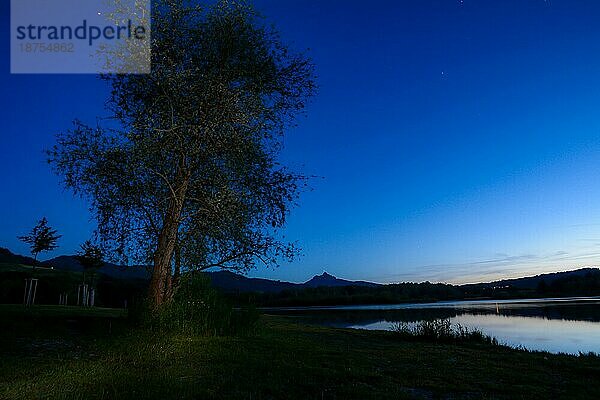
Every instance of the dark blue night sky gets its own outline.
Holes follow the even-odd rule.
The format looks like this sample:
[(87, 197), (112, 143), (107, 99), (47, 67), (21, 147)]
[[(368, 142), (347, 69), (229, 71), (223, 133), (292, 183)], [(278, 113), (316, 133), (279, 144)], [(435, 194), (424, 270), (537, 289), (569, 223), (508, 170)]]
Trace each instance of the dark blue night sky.
[[(600, 256), (600, 5), (599, 1), (454, 1), (355, 1), (257, 0), (257, 8), (281, 30), (284, 39), (300, 50), (308, 48), (317, 66), (321, 90), (298, 125), (285, 139), (284, 161), (306, 173), (324, 176), (313, 182), (314, 190), (306, 194), (290, 219), (287, 236), (302, 243), (304, 258), (273, 271), (257, 270), (250, 275), (300, 281), (324, 270), (341, 277), (379, 281), (420, 280), (467, 282), (599, 264)], [(44, 215), (64, 236), (59, 250), (44, 257), (74, 252), (93, 229), (85, 203), (64, 191), (46, 164), (43, 149), (51, 146), (56, 133), (69, 127), (75, 117), (92, 124), (102, 111), (108, 88), (92, 75), (10, 75), (9, 70), (9, 9), (7, 0), (0, 4), (2, 18), (0, 84), (2, 91), (0, 149), (0, 245), (25, 254), (28, 249), (16, 239)]]

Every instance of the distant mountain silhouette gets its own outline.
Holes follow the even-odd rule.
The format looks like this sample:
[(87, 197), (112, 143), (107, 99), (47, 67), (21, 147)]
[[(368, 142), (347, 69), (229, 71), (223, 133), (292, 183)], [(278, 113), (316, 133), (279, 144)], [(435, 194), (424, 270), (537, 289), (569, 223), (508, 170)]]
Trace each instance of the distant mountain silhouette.
[[(337, 278), (325, 272), (321, 275), (316, 276), (304, 283), (294, 283), (258, 278), (251, 278), (229, 271), (212, 271), (205, 273), (210, 276), (213, 286), (229, 292), (252, 292), (275, 293), (286, 290), (329, 286), (333, 287), (348, 286), (378, 286), (379, 284), (361, 281), (351, 281)], [(135, 266), (120, 266), (115, 264), (105, 263), (97, 272), (106, 275), (112, 278), (131, 279), (149, 279), (151, 267)], [(82, 272), (83, 268), (75, 256), (60, 256), (44, 262), (40, 265), (66, 271)]]
[(225, 291), (240, 292), (253, 292), (276, 293), (286, 290), (302, 288), (302, 284), (291, 283), (259, 278), (250, 278), (228, 271), (216, 271), (214, 272), (207, 272), (211, 279), (212, 285)]
[(465, 287), (472, 286), (501, 287), (505, 287), (507, 286), (519, 289), (535, 289), (543, 280), (546, 284), (550, 285), (554, 282), (560, 279), (580, 277), (584, 277), (588, 274), (600, 274), (600, 269), (596, 268), (590, 268), (588, 267), (570, 271), (542, 274), (521, 278), (516, 278), (496, 281), (488, 283), (483, 283), (464, 285)]
[(207, 272), (211, 279), (212, 285), (225, 291), (236, 292), (252, 292), (275, 293), (287, 290), (322, 287), (359, 286), (381, 286), (378, 284), (360, 281), (350, 281), (337, 278), (325, 272), (321, 275), (316, 276), (304, 283), (294, 283), (258, 278), (250, 278), (228, 271), (219, 271), (215, 272)]
[[(118, 279), (150, 279), (150, 270), (144, 266), (121, 266), (110, 263), (106, 263), (96, 271), (97, 273)], [(58, 257), (42, 262), (41, 266), (52, 267), (59, 270), (78, 272), (83, 272), (84, 269), (78, 260), (76, 256), (58, 256)]]
[[(251, 278), (229, 271), (205, 272), (211, 279), (213, 286), (228, 292), (236, 292), (240, 293), (249, 292), (276, 293), (288, 290), (324, 287), (342, 287), (346, 286), (375, 287), (386, 286), (381, 284), (364, 281), (351, 281), (338, 278), (325, 272), (312, 278), (304, 283), (294, 283), (276, 280), (257, 278)], [(591, 274), (595, 275), (600, 274), (600, 268), (582, 268), (577, 270), (537, 275), (528, 277), (502, 280), (492, 282), (463, 285), (458, 286), (466, 289), (470, 287), (489, 288), (496, 288), (509, 287), (517, 289), (535, 289), (542, 281), (549, 285), (558, 280), (566, 278), (580, 278)], [(139, 266), (120, 266), (115, 264), (106, 263), (97, 272), (115, 279), (149, 279), (151, 267)], [(50, 260), (35, 264), (66, 271), (82, 272), (83, 268), (75, 256), (60, 256)], [(0, 248), (0, 263), (34, 265), (35, 261), (29, 257), (18, 255), (5, 248)]]
[(19, 255), (13, 253), (9, 250), (5, 248), (0, 247), (0, 263), (22, 264), (25, 265), (38, 265), (39, 263), (30, 257)]
[(315, 276), (308, 281), (300, 285), (304, 287), (321, 287), (325, 286), (328, 287), (351, 286), (363, 286), (372, 287), (381, 286), (381, 284), (363, 281), (350, 281), (342, 279), (337, 278), (331, 275), (324, 271), (323, 274)]

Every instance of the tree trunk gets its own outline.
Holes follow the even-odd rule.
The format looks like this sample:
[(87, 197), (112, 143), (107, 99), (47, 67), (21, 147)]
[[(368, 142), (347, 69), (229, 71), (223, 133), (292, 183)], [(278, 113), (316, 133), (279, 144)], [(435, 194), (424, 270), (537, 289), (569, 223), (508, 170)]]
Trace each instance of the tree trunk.
[(149, 297), (152, 305), (155, 309), (164, 303), (167, 286), (167, 280), (171, 273), (171, 259), (175, 245), (178, 227), (178, 223), (181, 207), (177, 205), (178, 201), (173, 201), (173, 205), (169, 207), (163, 226), (158, 239), (157, 249), (154, 255), (154, 267), (150, 285), (150, 290)]
[(164, 218), (162, 229), (159, 234), (156, 252), (154, 255), (154, 266), (149, 289), (149, 300), (154, 309), (159, 308), (169, 297), (171, 281), (171, 261), (176, 244), (180, 218), (187, 189), (189, 177), (180, 180), (181, 184), (176, 192), (177, 198), (172, 198)]

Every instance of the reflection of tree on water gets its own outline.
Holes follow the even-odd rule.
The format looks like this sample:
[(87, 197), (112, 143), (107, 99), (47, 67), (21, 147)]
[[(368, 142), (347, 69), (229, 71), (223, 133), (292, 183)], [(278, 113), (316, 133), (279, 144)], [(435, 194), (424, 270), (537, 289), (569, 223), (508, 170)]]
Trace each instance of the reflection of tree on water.
[(359, 325), (366, 325), (384, 321), (389, 322), (413, 322), (423, 320), (448, 319), (462, 315), (481, 315), (496, 314), (500, 315), (564, 320), (600, 322), (600, 302), (574, 302), (558, 304), (554, 303), (518, 304), (502, 304), (490, 303), (486, 305), (468, 306), (459, 305), (455, 307), (395, 309), (369, 309), (365, 310), (355, 309), (328, 309), (268, 310), (269, 314), (287, 315), (305, 323), (341, 327)]

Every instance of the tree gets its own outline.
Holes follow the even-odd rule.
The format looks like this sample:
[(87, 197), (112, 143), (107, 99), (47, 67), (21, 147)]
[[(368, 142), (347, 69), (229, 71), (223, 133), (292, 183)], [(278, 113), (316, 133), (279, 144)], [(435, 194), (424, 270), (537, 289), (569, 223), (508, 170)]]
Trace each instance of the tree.
[(18, 237), (18, 239), (30, 245), (30, 251), (36, 261), (37, 261), (37, 257), (40, 252), (50, 251), (58, 248), (57, 241), (63, 236), (57, 234), (57, 230), (52, 229), (48, 224), (47, 220), (44, 216), (28, 235)]
[(84, 273), (83, 282), (85, 285), (85, 274), (88, 270), (92, 272), (92, 282), (93, 280), (93, 272), (101, 267), (104, 263), (103, 259), (104, 257), (102, 250), (100, 246), (95, 244), (90, 240), (86, 240), (80, 247), (81, 250), (77, 256), (77, 259), (84, 269)]
[(261, 263), (274, 267), (281, 257), (293, 258), (298, 250), (294, 244), (286, 242), (280, 231), (307, 178), (291, 171), (278, 162), (283, 133), (290, 127), (315, 91), (314, 66), (303, 54), (294, 54), (282, 43), (276, 31), (270, 27), (248, 6), (224, 0), (211, 7), (185, 6), (183, 0), (164, 0), (153, 4), (152, 27), (152, 73), (144, 75), (103, 75), (112, 88), (108, 109), (113, 125), (90, 127), (76, 120), (72, 129), (58, 136), (57, 143), (49, 152), (49, 161), (68, 187), (89, 200), (98, 223), (99, 238), (107, 252), (122, 262), (150, 262), (154, 266), (148, 295), (155, 308), (170, 299), (177, 287), (181, 270), (217, 267), (245, 271)]

